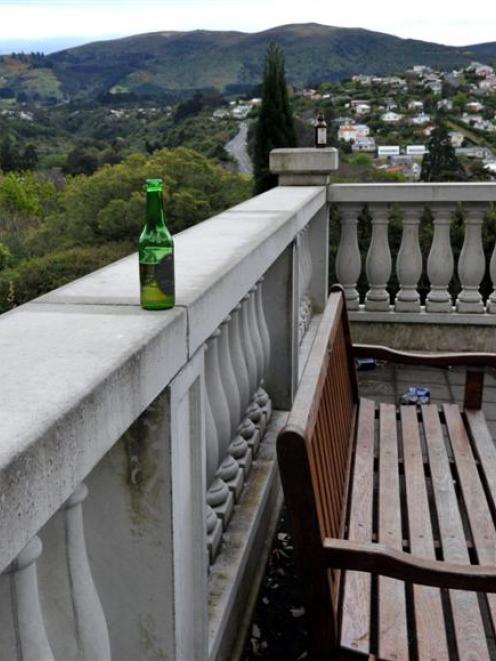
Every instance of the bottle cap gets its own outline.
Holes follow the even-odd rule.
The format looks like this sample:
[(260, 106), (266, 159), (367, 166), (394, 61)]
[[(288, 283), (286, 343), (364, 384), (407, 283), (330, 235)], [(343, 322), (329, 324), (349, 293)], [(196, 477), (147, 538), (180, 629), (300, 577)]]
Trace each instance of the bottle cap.
[(155, 179), (147, 179), (146, 182), (146, 187), (147, 191), (163, 191), (163, 180), (159, 178)]

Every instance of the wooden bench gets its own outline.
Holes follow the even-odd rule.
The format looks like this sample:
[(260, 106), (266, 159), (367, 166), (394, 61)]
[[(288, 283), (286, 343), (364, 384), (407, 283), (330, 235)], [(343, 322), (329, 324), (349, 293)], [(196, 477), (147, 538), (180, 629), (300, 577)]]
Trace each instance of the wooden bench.
[[(278, 461), (301, 575), (306, 595), (312, 660), (369, 656), (382, 659), (495, 659), (496, 599), (496, 588), (496, 450), (480, 406), (484, 366), (496, 367), (496, 354), (403, 354), (380, 347), (352, 346), (343, 293), (333, 288), (301, 379), (289, 420), (277, 440)], [(405, 363), (445, 367), (465, 364), (479, 369), (467, 373), (464, 410), (453, 404), (398, 407), (359, 398), (354, 357), (367, 356)]]

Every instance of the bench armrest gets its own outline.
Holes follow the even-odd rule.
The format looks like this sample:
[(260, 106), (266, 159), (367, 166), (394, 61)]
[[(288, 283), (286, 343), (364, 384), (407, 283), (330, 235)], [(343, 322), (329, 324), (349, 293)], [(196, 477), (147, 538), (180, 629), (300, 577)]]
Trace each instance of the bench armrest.
[(453, 366), (490, 367), (496, 370), (496, 353), (438, 353), (404, 352), (378, 345), (354, 344), (352, 348), (354, 357), (366, 357), (406, 364), (423, 365), (435, 367), (445, 368)]
[(402, 551), (398, 551), (389, 546), (378, 543), (363, 543), (331, 538), (325, 538), (323, 542), (323, 549), (326, 566), (330, 568), (362, 571), (398, 579), (411, 583), (444, 588), (467, 590), (481, 592), (496, 592), (496, 566), (470, 565), (457, 564), (449, 562), (425, 559)]

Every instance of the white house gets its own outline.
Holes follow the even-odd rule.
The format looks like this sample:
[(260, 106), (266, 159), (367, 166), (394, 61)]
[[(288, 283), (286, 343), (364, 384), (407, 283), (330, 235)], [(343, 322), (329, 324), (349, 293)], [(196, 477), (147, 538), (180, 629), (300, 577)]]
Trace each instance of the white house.
[(382, 158), (393, 156), (400, 156), (400, 146), (385, 145), (383, 146), (379, 146), (377, 150), (377, 157)]
[(357, 116), (365, 115), (370, 113), (371, 109), (371, 105), (364, 103), (362, 103), (355, 106), (355, 112)]
[(446, 110), (452, 110), (453, 108), (453, 101), (450, 99), (442, 99), (437, 102), (437, 109), (439, 110), (443, 109)]
[(449, 134), (450, 140), (453, 147), (456, 148), (462, 147), (463, 142), (465, 137), (463, 133), (458, 131), (450, 131)]
[(423, 102), (418, 100), (411, 100), (408, 104), (408, 108), (409, 110), (422, 111), (424, 106)]
[(473, 101), (468, 103), (465, 105), (465, 110), (469, 113), (478, 113), (482, 111), (484, 107), (485, 106), (481, 103), (477, 101)]
[(346, 142), (354, 142), (365, 138), (369, 136), (370, 132), (370, 128), (366, 125), (362, 124), (344, 124), (339, 127), (338, 132), (338, 140), (342, 140)]
[(428, 124), (431, 120), (430, 115), (429, 115), (425, 113), (419, 113), (419, 114), (415, 116), (410, 119), (410, 122), (415, 125), (421, 125)]
[(369, 152), (373, 153), (376, 149), (375, 139), (371, 137), (364, 138), (358, 139), (352, 144), (352, 152)]
[(403, 117), (401, 114), (390, 111), (387, 112), (381, 115), (381, 120), (386, 123), (398, 123)]

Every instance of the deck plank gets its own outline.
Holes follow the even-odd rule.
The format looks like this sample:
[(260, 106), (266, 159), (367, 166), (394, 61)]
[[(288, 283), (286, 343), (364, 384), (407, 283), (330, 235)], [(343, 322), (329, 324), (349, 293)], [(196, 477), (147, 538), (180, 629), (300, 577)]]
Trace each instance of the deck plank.
[[(422, 406), (422, 416), (432, 478), (434, 498), (437, 512), (444, 560), (466, 564), (470, 563), (460, 511), (450, 469), (439, 411), (436, 405)], [(490, 659), (486, 641), (484, 627), (476, 593), (450, 589), (449, 593), (459, 659)]]
[[(357, 437), (354, 462), (348, 530), (348, 538), (357, 541), (372, 541), (373, 492), (374, 466), (375, 405), (372, 400), (360, 399), (358, 414)], [(369, 653), (370, 647), (371, 579), (371, 574), (353, 571), (345, 573), (341, 628), (341, 645), (345, 648), (365, 654)]]
[[(378, 534), (379, 542), (387, 544), (398, 550), (402, 550), (402, 534), (400, 488), (400, 482), (398, 468), (398, 443), (396, 407), (390, 404), (379, 404), (379, 529)], [(405, 585), (403, 581), (380, 576), (378, 580), (378, 609), (379, 619), (378, 636), (379, 658), (386, 659), (407, 660), (409, 655), (406, 609)]]
[[(475, 549), (480, 564), (494, 565), (496, 561), (496, 531), (470, 443), (469, 437), (459, 407), (454, 404), (445, 404), (443, 407), (449, 436), (454, 456), (465, 506), (471, 530)], [(487, 598), (493, 623), (496, 627), (496, 594), (488, 594)], [(487, 463), (490, 448), (482, 448), (483, 439), (477, 442), (483, 451), (481, 456), (486, 459), (486, 468), (489, 473), (491, 465)], [(496, 476), (492, 475), (492, 480)]]
[[(420, 435), (416, 408), (411, 406), (400, 406), (401, 432), (405, 472), (405, 481), (408, 515), (408, 531), (411, 553), (421, 557), (435, 559), (435, 549), (426, 480), (425, 477)], [(440, 589), (415, 584), (413, 590), (418, 659), (444, 659), (449, 658), (444, 616)]]

